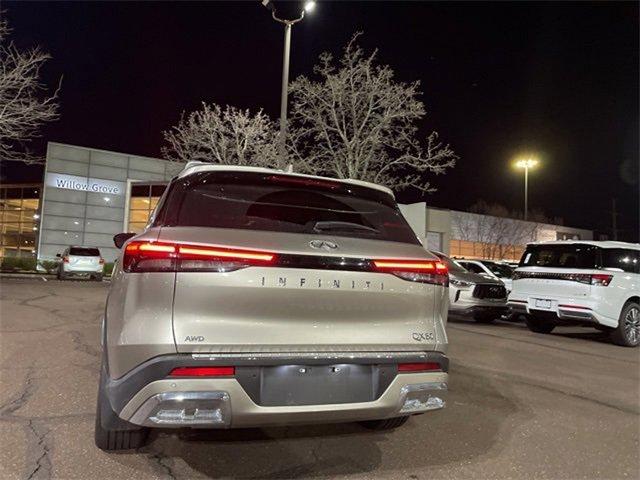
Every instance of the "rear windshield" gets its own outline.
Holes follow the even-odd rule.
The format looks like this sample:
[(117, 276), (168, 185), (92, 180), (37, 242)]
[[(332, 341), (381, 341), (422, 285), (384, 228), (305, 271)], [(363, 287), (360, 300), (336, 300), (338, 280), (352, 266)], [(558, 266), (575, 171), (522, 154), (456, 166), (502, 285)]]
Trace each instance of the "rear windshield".
[(590, 269), (597, 268), (598, 264), (597, 253), (598, 248), (592, 245), (580, 244), (573, 244), (559, 245), (532, 245), (528, 246), (521, 259), (519, 266), (534, 266), (560, 268), (585, 268)]
[(76, 256), (84, 256), (99, 257), (100, 253), (98, 249), (96, 248), (73, 247), (69, 249), (69, 255)]
[(619, 269), (631, 273), (640, 273), (640, 252), (629, 249), (609, 249), (605, 248), (601, 249), (602, 265), (605, 268)]
[(171, 185), (167, 198), (153, 225), (208, 227), (299, 233), (322, 234), (419, 244), (414, 233), (401, 214), (393, 198), (384, 192), (365, 187), (344, 184), (337, 182), (266, 173), (244, 172), (200, 172), (175, 181)]

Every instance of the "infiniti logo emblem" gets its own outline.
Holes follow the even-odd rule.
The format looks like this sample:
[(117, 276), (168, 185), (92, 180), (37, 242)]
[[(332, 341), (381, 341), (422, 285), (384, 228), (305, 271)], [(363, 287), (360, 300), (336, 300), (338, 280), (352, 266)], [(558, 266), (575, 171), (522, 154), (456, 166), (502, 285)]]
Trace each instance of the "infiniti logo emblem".
[(321, 249), (326, 251), (330, 251), (334, 250), (338, 248), (338, 245), (335, 243), (330, 241), (320, 240), (313, 240), (309, 242), (309, 246), (315, 249)]

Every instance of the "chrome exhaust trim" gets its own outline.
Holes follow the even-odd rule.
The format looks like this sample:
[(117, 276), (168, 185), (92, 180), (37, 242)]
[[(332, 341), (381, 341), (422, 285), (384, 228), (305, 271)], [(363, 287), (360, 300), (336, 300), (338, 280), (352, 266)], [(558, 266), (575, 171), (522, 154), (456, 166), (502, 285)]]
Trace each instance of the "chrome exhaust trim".
[(446, 404), (446, 398), (448, 390), (447, 382), (429, 382), (427, 383), (412, 384), (402, 387), (400, 399), (400, 414), (415, 414), (444, 408)]
[(192, 391), (190, 392), (165, 392), (154, 395), (147, 399), (134, 414), (130, 420), (134, 424), (153, 427), (181, 427), (228, 428), (231, 422), (231, 406), (229, 393), (222, 391), (204, 392)]

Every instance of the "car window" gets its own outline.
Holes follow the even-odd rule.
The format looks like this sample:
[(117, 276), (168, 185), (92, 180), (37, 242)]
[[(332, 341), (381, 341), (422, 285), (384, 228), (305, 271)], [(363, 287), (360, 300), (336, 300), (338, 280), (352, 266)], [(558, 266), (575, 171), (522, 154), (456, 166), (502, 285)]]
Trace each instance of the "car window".
[(468, 271), (475, 273), (481, 274), (485, 274), (486, 273), (482, 267), (474, 263), (468, 262), (463, 265)]
[(486, 261), (481, 262), (495, 275), (500, 278), (511, 278), (513, 274), (513, 270), (510, 266), (503, 264), (492, 262)]
[(601, 249), (602, 265), (603, 268), (617, 268), (629, 273), (639, 273), (639, 252), (631, 249)]
[(534, 266), (558, 268), (585, 268), (590, 269), (597, 268), (597, 247), (586, 244), (539, 244), (537, 245), (529, 245), (522, 256), (519, 266), (523, 267), (528, 266)]
[(171, 184), (168, 195), (153, 225), (212, 227), (295, 233), (324, 233), (333, 235), (420, 244), (415, 234), (400, 212), (394, 200), (389, 194), (375, 189), (326, 180), (255, 172), (210, 172), (201, 172), (179, 179)]
[(74, 247), (69, 249), (69, 255), (74, 256), (87, 256), (96, 257), (100, 256), (100, 251), (96, 248)]

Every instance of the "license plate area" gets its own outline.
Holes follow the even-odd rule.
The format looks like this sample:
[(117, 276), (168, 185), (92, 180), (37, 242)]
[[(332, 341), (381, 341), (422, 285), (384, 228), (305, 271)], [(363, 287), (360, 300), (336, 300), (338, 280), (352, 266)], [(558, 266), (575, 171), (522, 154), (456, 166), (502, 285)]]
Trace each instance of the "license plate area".
[(546, 299), (534, 299), (534, 305), (536, 309), (547, 310), (551, 310), (553, 305), (553, 304), (552, 300)]
[(338, 364), (334, 365), (288, 365), (257, 367), (236, 367), (236, 378), (254, 402), (262, 406), (292, 406), (368, 402), (376, 400), (386, 389), (397, 373), (397, 367), (393, 365), (373, 365)]

